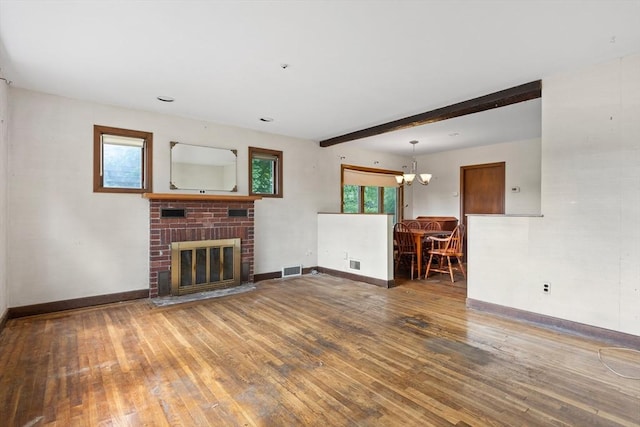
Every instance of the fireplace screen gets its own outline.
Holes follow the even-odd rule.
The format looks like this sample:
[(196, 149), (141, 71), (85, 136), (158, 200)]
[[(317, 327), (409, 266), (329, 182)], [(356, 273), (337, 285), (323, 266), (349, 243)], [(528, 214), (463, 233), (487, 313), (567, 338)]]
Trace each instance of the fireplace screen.
[(171, 256), (172, 268), (172, 295), (178, 295), (240, 285), (241, 246), (239, 238), (234, 239), (178, 242), (171, 243), (172, 252)]

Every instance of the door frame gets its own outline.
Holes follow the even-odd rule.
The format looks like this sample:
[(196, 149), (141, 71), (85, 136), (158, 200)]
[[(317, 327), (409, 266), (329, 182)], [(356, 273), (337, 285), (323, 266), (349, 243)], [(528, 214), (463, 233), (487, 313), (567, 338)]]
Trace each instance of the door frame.
[(501, 167), (503, 171), (505, 178), (502, 183), (501, 200), (500, 199), (502, 211), (501, 214), (505, 214), (505, 206), (506, 174), (506, 162), (498, 162), (481, 164), (464, 166), (460, 166), (460, 210), (461, 220), (466, 225), (466, 221), (465, 202), (464, 197), (465, 193), (464, 182), (465, 173), (467, 170), (494, 167)]
[(463, 166), (460, 167), (460, 219), (459, 223), (465, 224), (464, 246), (464, 253), (466, 259), (467, 247), (467, 234), (466, 230), (468, 230), (467, 218), (465, 208), (465, 175), (466, 171), (474, 169), (489, 168), (500, 167), (503, 173), (502, 188), (500, 195), (501, 212), (496, 214), (505, 214), (505, 207), (506, 175), (506, 162), (497, 162), (473, 165)]

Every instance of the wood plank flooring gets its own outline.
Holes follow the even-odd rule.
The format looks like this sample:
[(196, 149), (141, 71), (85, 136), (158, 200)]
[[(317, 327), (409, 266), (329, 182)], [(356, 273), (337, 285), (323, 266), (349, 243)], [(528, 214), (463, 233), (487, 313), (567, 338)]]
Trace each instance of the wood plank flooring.
[[(260, 282), (253, 292), (160, 308), (144, 300), (9, 321), (0, 338), (0, 425), (7, 426), (518, 426), (640, 426), (640, 381), (618, 377), (599, 361), (597, 351), (607, 344), (466, 309), (464, 289), (444, 282), (408, 281), (392, 290), (324, 275), (310, 275), (297, 278)], [(634, 352), (604, 349), (601, 356), (609, 365), (631, 376), (640, 376), (640, 357)]]

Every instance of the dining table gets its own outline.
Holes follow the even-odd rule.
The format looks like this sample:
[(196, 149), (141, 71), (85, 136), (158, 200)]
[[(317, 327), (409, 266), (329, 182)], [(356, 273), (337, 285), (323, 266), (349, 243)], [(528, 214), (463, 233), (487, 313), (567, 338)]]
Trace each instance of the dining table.
[(412, 228), (410, 231), (414, 239), (416, 247), (418, 274), (418, 278), (419, 280), (421, 275), (422, 269), (422, 248), (423, 242), (425, 238), (432, 237), (445, 237), (451, 235), (452, 231), (450, 230), (427, 230), (416, 228)]

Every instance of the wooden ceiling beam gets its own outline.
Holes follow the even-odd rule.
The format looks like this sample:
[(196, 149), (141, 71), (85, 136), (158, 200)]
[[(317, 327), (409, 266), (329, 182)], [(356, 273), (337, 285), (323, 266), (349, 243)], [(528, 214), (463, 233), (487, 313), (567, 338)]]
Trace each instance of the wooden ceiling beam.
[(346, 142), (407, 128), (436, 122), (505, 106), (541, 97), (541, 80), (531, 82), (521, 85), (451, 105), (379, 125), (320, 141), (320, 147), (327, 147)]

